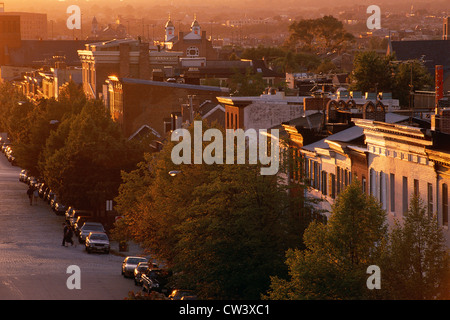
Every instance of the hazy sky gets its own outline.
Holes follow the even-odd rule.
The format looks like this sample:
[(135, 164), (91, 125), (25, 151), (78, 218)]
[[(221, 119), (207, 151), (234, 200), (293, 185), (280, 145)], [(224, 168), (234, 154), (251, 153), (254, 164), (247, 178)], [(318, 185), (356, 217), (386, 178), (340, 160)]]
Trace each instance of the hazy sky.
[[(306, 10), (318, 10), (318, 13), (327, 10), (326, 14), (332, 14), (334, 8), (361, 6), (366, 6), (374, 4), (379, 5), (382, 9), (391, 11), (402, 10), (409, 10), (412, 3), (416, 8), (437, 9), (450, 12), (450, 0), (398, 0), (278, 0), (274, 1), (262, 0), (229, 0), (225, 1), (221, 0), (0, 0), (0, 2), (5, 2), (5, 11), (22, 11), (47, 13), (50, 19), (66, 14), (65, 11), (69, 5), (78, 4), (87, 15), (91, 15), (93, 10), (101, 11), (114, 11), (118, 8), (134, 10), (135, 15), (144, 14), (148, 14), (147, 10), (154, 8), (159, 8), (154, 12), (165, 10), (176, 14), (177, 10), (192, 13), (201, 8), (203, 12), (209, 12), (213, 15), (232, 10), (241, 9), (237, 13), (263, 12), (262, 14), (267, 16), (271, 14), (275, 15), (280, 13), (297, 15)], [(117, 14), (124, 14), (121, 10), (117, 10)]]
[[(51, 8), (52, 6), (60, 4), (85, 4), (94, 5), (92, 4), (116, 6), (117, 5), (127, 5), (140, 6), (144, 5), (151, 6), (158, 5), (163, 6), (171, 4), (175, 6), (180, 5), (184, 6), (189, 4), (196, 5), (210, 6), (214, 5), (223, 6), (225, 1), (219, 0), (0, 0), (0, 2), (4, 2), (9, 12), (13, 9), (27, 7)], [(378, 4), (376, 5), (393, 4), (403, 5), (408, 8), (412, 4), (423, 5), (427, 5), (438, 4), (449, 7), (449, 0), (436, 0), (432, 1), (420, 0), (396, 0), (392, 1), (384, 0), (323, 0), (319, 1), (315, 0), (279, 0), (275, 1), (261, 0), (227, 0), (225, 6), (251, 5), (258, 7), (271, 7), (275, 2), (278, 8), (283, 6), (298, 7), (311, 7), (316, 8), (333, 6), (356, 5), (363, 5)]]

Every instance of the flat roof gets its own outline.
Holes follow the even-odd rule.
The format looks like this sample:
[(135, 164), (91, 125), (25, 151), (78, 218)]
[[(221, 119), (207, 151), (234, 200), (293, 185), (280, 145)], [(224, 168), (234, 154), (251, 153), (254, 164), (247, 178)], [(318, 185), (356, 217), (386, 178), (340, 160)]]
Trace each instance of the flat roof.
[(140, 79), (124, 78), (120, 78), (119, 81), (123, 83), (139, 84), (148, 85), (167, 87), (179, 88), (186, 89), (197, 90), (212, 91), (224, 93), (228, 93), (230, 89), (221, 87), (198, 85), (169, 82), (167, 82), (148, 80)]

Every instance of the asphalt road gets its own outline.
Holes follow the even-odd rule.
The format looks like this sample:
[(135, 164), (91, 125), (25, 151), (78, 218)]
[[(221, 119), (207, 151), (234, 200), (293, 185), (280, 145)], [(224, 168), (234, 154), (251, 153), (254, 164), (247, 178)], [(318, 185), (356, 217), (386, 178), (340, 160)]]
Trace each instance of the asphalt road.
[[(132, 279), (126, 279), (121, 276), (121, 265), (123, 257), (115, 254), (85, 253), (84, 246), (75, 241), (76, 247), (65, 247), (61, 245), (63, 232), (64, 217), (55, 215), (48, 205), (39, 198), (36, 205), (30, 206), (26, 193), (27, 185), (18, 180), (21, 169), (10, 164), (2, 153), (0, 155), (0, 300), (71, 300), (75, 299), (92, 300), (121, 300), (127, 297), (129, 291), (139, 291)], [(78, 281), (72, 279), (79, 273), (67, 272), (68, 267), (73, 265), (78, 266), (80, 271)], [(67, 283), (69, 278), (69, 284), (80, 284), (80, 289), (75, 288), (69, 289)]]

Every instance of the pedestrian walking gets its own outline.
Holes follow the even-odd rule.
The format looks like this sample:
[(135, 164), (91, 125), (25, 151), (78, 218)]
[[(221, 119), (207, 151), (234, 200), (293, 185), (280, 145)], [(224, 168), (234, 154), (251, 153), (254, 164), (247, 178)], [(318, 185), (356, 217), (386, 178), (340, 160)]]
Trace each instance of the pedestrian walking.
[(64, 223), (63, 224), (64, 226), (63, 231), (63, 235), (62, 246), (65, 246), (66, 239), (66, 235), (68, 230), (68, 225)]
[(34, 188), (33, 195), (35, 204), (37, 204), (38, 196), (39, 198), (39, 193), (37, 188)]
[(74, 243), (72, 238), (73, 236), (73, 232), (71, 227), (68, 227), (67, 230), (65, 238), (65, 242), (71, 243), (71, 246), (74, 246)]
[(33, 190), (31, 186), (30, 186), (28, 190), (27, 189), (27, 194), (29, 198), (30, 204), (31, 205), (32, 205), (33, 199)]

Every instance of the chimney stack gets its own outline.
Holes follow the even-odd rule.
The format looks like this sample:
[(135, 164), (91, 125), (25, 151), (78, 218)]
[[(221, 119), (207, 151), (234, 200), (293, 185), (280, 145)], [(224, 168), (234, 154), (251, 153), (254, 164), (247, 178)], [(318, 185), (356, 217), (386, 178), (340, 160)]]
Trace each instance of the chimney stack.
[(447, 17), (443, 19), (443, 40), (450, 40), (450, 17)]

